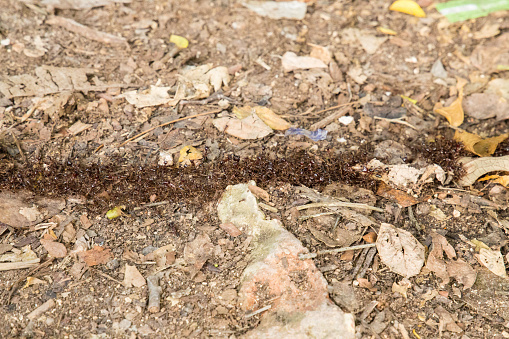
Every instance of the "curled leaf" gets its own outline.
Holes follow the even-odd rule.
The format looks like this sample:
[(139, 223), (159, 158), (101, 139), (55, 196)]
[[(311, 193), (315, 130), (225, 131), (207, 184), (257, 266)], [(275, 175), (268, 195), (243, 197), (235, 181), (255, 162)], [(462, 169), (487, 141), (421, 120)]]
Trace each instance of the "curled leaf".
[(117, 206), (112, 209), (108, 210), (106, 214), (106, 217), (111, 220), (112, 219), (116, 218), (122, 215), (122, 209), (125, 209), (125, 205), (120, 205), (122, 206)]
[(491, 180), (495, 183), (497, 183), (507, 188), (509, 188), (509, 175), (500, 176), (498, 175), (491, 175), (482, 178), (478, 180), (480, 181), (484, 181)]
[(418, 17), (426, 17), (426, 15), (422, 8), (414, 1), (410, 0), (397, 0), (388, 8), (391, 10), (396, 11), (411, 15)]
[(508, 133), (495, 137), (484, 139), (477, 135), (471, 133), (459, 131), (457, 130), (454, 136), (454, 140), (461, 142), (465, 147), (465, 149), (479, 156), (484, 157), (492, 155), (495, 151), (498, 145), (509, 137), (509, 133)]
[(452, 126), (456, 127), (460, 126), (463, 122), (464, 118), (464, 112), (462, 106), (463, 95), (463, 91), (460, 89), (458, 97), (451, 105), (447, 107), (443, 107), (441, 103), (437, 103), (434, 108), (434, 112), (439, 114), (445, 117)]
[(271, 128), (275, 130), (285, 130), (289, 128), (290, 124), (285, 120), (281, 118), (271, 110), (268, 108), (260, 106), (256, 106), (254, 109), (259, 118), (267, 125)]
[(383, 27), (377, 27), (377, 29), (380, 33), (390, 35), (397, 35), (397, 32), (391, 29)]
[(188, 47), (189, 43), (189, 41), (185, 38), (181, 36), (171, 34), (169, 41), (172, 43), (173, 43), (179, 48), (184, 49)]
[(183, 165), (190, 165), (192, 161), (196, 161), (202, 159), (203, 157), (202, 153), (194, 147), (192, 146), (184, 146), (180, 151), (180, 155), (178, 161), (180, 163)]

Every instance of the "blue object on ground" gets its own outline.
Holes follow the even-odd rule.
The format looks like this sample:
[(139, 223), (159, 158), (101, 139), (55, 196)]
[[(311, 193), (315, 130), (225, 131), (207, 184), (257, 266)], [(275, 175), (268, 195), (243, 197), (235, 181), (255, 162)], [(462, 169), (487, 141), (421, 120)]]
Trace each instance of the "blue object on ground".
[(314, 141), (316, 141), (325, 140), (325, 139), (327, 135), (327, 131), (325, 130), (319, 129), (315, 131), (310, 131), (305, 129), (299, 128), (292, 128), (294, 127), (287, 129), (285, 133), (285, 136), (292, 135), (303, 135), (309, 138)]

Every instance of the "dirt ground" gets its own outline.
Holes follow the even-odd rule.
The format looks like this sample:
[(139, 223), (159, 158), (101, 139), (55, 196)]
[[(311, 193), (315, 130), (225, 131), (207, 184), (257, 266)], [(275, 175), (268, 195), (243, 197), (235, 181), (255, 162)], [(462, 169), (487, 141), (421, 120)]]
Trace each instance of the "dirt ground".
[[(503, 56), (493, 45), (508, 50), (498, 38), (509, 33), (508, 12), (499, 12), (473, 20), (450, 23), (430, 5), (424, 19), (389, 10), (390, 1), (312, 1), (303, 20), (271, 19), (256, 14), (237, 1), (121, 1), (86, 9), (67, 9), (59, 2), (0, 0), (0, 186), (5, 217), (9, 200), (42, 204), (38, 197), (45, 197), (46, 215), (26, 227), (17, 227), (0, 218), (0, 256), (30, 246), (41, 262), (31, 268), (0, 271), (0, 337), (79, 338), (239, 337), (257, 327), (264, 313), (247, 316), (237, 303), (242, 274), (250, 260), (250, 236), (244, 233), (234, 237), (223, 229), (215, 208), (226, 186), (252, 180), (269, 194), (267, 218), (278, 219), (310, 252), (373, 242), (370, 238), (384, 222), (409, 232), (432, 253), (439, 233), (452, 247), (457, 260), (469, 264), (478, 278), (470, 287), (464, 274), (429, 269), (407, 279), (387, 267), (373, 249), (318, 255), (313, 261), (328, 283), (330, 299), (344, 311), (354, 314), (357, 338), (509, 338), (509, 283), (482, 266), (473, 238), (483, 242), (507, 264), (508, 192), (502, 185), (487, 180), (464, 187), (457, 184), (462, 173), (457, 158), (474, 155), (452, 139), (456, 129), (432, 109), (439, 102), (448, 107), (457, 97), (482, 93), (491, 79), (508, 79), (509, 71), (492, 69)], [(183, 68), (209, 64), (226, 67), (230, 79), (205, 96), (184, 98), (178, 103), (138, 107), (117, 95), (131, 91), (147, 92), (151, 86), (169, 87), (170, 96), (178, 95)], [(309, 130), (324, 129), (328, 136), (320, 141), (278, 130), (256, 139), (236, 137), (214, 126), (217, 119), (236, 116), (234, 106), (266, 106), (293, 126)], [(374, 157), (386, 165), (441, 166), (449, 178), (441, 184), (437, 179), (398, 188), (400, 193), (416, 201), (407, 205), (393, 192), (384, 194), (379, 187), (386, 172), (367, 168)], [(34, 75), (42, 65), (85, 71), (74, 89), (45, 91), (42, 78), (22, 95), (7, 96), (4, 84), (17, 75)], [(299, 217), (330, 211), (320, 208), (299, 211), (297, 207), (312, 201), (301, 186), (311, 187), (324, 196), (370, 204), (384, 211), (362, 212), (374, 223), (367, 227), (357, 220), (336, 213), (305, 219)], [(503, 111), (489, 117), (472, 114), (467, 113), (460, 129), (487, 138), (507, 133), (509, 115)], [(282, 58), (288, 51), (304, 57), (316, 52), (312, 45), (328, 47), (331, 59), (324, 68), (283, 70)], [(146, 278), (160, 272), (161, 305), (154, 313), (147, 310), (148, 287), (126, 284), (126, 268), (133, 266)], [(95, 40), (54, 23), (55, 16), (71, 19), (96, 31), (111, 33), (120, 41)], [(199, 266), (190, 264), (190, 254), (203, 254), (191, 244), (205, 236), (212, 250)], [(177, 169), (182, 147), (194, 146), (204, 157)], [(67, 250), (59, 259), (47, 253), (51, 235)], [(177, 51), (169, 41), (172, 34), (187, 38), (190, 46)], [(35, 318), (28, 314), (50, 299), (55, 303), (51, 309)], [(492, 156), (509, 156), (509, 142), (502, 141)], [(158, 166), (161, 150), (169, 153), (174, 166)], [(122, 215), (109, 220), (105, 213), (124, 204)], [(438, 78), (433, 66), (439, 59), (448, 75)], [(91, 259), (79, 254), (80, 246), (98, 255)], [(149, 254), (163, 248), (165, 264)], [(436, 259), (448, 264), (453, 259), (438, 252)], [(394, 29), (396, 35), (383, 34), (379, 27)], [(337, 121), (341, 116), (354, 118), (350, 123)], [(468, 82), (461, 95), (460, 78)], [(150, 131), (134, 140), (125, 142), (143, 131)], [(41, 280), (27, 285), (27, 276)], [(400, 96), (416, 99), (414, 105)], [(196, 115), (173, 124), (167, 122)], [(39, 101), (50, 96), (54, 102)]]

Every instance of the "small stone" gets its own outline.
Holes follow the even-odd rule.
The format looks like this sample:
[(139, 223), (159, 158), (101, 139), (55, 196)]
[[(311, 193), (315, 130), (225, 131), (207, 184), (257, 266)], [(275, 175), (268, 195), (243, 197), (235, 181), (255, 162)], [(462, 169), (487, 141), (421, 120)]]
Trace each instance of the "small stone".
[(123, 330), (127, 330), (131, 325), (132, 323), (131, 321), (127, 319), (123, 319), (119, 324), (119, 329)]

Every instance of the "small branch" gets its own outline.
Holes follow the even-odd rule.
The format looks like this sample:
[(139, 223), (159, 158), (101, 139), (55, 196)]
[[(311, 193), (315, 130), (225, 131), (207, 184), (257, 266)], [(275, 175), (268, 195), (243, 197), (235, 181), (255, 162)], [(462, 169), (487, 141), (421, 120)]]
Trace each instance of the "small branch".
[(375, 242), (370, 244), (366, 244), (347, 247), (338, 248), (329, 250), (324, 250), (318, 251), (314, 253), (303, 254), (299, 254), (299, 259), (302, 260), (311, 259), (317, 257), (317, 255), (326, 254), (331, 254), (343, 252), (351, 250), (355, 250), (367, 248), (371, 247), (375, 247), (376, 246)]
[(80, 35), (88, 39), (108, 44), (126, 44), (127, 40), (123, 37), (116, 36), (111, 34), (95, 30), (79, 23), (71, 19), (66, 18), (58, 16), (51, 16), (45, 23), (52, 25), (61, 27), (76, 34)]
[(330, 202), (312, 203), (305, 205), (297, 206), (296, 209), (299, 210), (321, 207), (343, 207), (356, 208), (372, 210), (379, 212), (383, 212), (386, 210), (372, 206), (362, 203), (357, 203), (343, 202), (337, 201), (339, 202)]
[(391, 119), (380, 117), (375, 116), (374, 118), (379, 120), (383, 120), (388, 122), (391, 123), (398, 123), (406, 126), (411, 128), (415, 130), (417, 130), (417, 128), (412, 125), (411, 124), (407, 122), (402, 120), (402, 118), (392, 119)]
[(197, 114), (186, 117), (173, 120), (159, 125), (151, 128), (132, 137), (128, 139), (118, 146), (121, 147), (130, 142), (138, 138), (143, 137), (150, 132), (156, 129), (157, 128), (165, 126), (181, 121), (194, 118), (197, 117), (207, 115), (218, 113), (222, 111), (222, 109), (219, 109), (211, 111)]
[(334, 106), (328, 108), (317, 112), (306, 111), (305, 113), (298, 115), (300, 116), (304, 116), (308, 114), (312, 114), (315, 115), (319, 114), (333, 110), (346, 106), (350, 106), (359, 103), (359, 101), (353, 101), (355, 102), (351, 102)]
[(153, 207), (162, 205), (169, 204), (169, 201), (160, 201), (162, 202), (157, 202), (144, 204), (141, 206), (135, 207), (133, 210), (135, 211), (150, 207)]
[(252, 312), (245, 315), (245, 318), (249, 318), (254, 316), (265, 311), (270, 309), (273, 306), (271, 305), (267, 305), (257, 310)]
[(50, 299), (44, 303), (27, 315), (28, 320), (34, 320), (38, 319), (41, 315), (49, 310), (55, 306), (56, 304), (54, 299)]
[(149, 296), (148, 297), (148, 308), (147, 308), (150, 313), (156, 313), (160, 311), (160, 297), (162, 289), (160, 285), (159, 284), (159, 279), (160, 279), (158, 274), (154, 275), (152, 275), (147, 278), (147, 284)]
[[(311, 215), (308, 215), (300, 216), (298, 219), (303, 221), (309, 219), (318, 217), (327, 215), (331, 215), (338, 214), (337, 212), (322, 212), (324, 213), (319, 213)], [(336, 225), (337, 227), (337, 222)]]

